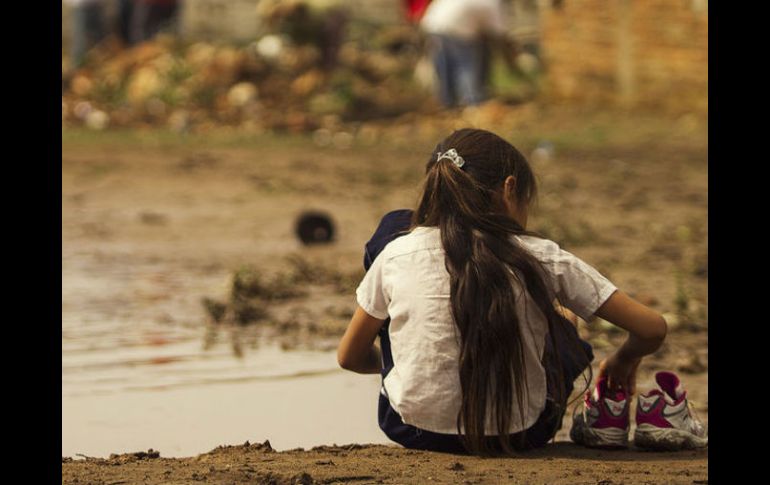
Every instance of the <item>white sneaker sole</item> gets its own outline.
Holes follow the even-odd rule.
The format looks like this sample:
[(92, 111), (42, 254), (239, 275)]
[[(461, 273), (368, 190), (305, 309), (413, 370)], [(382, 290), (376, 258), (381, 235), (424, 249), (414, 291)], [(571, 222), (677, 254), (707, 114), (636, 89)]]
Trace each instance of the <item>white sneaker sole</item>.
[(703, 448), (708, 446), (708, 437), (699, 437), (689, 432), (673, 428), (661, 428), (648, 424), (637, 425), (634, 435), (634, 443), (637, 447), (648, 449), (670, 451), (689, 449)]
[(628, 429), (612, 428), (591, 428), (586, 425), (582, 414), (578, 414), (574, 418), (570, 434), (572, 441), (583, 446), (599, 448), (628, 448)]

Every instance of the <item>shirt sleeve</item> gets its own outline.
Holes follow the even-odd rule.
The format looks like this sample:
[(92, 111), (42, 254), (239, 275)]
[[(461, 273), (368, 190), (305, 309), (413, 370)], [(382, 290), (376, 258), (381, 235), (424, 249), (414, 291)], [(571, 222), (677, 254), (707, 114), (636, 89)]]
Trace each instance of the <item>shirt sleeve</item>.
[(384, 258), (380, 254), (374, 261), (356, 290), (356, 296), (358, 305), (371, 316), (378, 319), (386, 319), (388, 316), (388, 306), (390, 302), (390, 292), (384, 280), (383, 274), (384, 270)]
[(557, 246), (556, 253), (545, 263), (550, 279), (560, 303), (585, 320), (589, 320), (603, 303), (617, 290), (616, 286), (594, 268), (579, 258)]

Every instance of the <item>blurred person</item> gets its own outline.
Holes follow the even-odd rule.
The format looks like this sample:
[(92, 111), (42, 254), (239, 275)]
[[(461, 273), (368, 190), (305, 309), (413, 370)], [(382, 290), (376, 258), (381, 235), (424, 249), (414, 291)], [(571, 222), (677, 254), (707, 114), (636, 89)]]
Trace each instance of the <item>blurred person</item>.
[(176, 25), (179, 6), (178, 0), (133, 0), (130, 41), (132, 44), (143, 42), (151, 39), (163, 30), (174, 29)]
[(133, 13), (133, 8), (134, 0), (117, 0), (117, 20), (116, 18), (118, 36), (124, 44), (129, 46), (133, 44), (131, 36), (131, 28)]
[(512, 67), (517, 49), (516, 44), (508, 34), (508, 27), (505, 22), (506, 16), (501, 0), (432, 0), (419, 24), (429, 37), (429, 47), (438, 80), (438, 97), (445, 107), (479, 104), (487, 98), (486, 87), (489, 77), (488, 73), (491, 63), (491, 47), (500, 46), (507, 64)]
[(321, 54), (321, 68), (329, 70), (336, 66), (338, 53), (344, 39), (349, 15), (341, 0), (263, 0), (257, 5), (258, 13), (265, 21), (270, 29), (286, 34), (296, 45), (309, 44), (317, 45)]
[(71, 60), (74, 67), (80, 66), (84, 60), (86, 53), (97, 44), (106, 37), (107, 33), (105, 22), (105, 17), (104, 4), (103, 0), (65, 0), (66, 3), (72, 7), (72, 21), (71, 25), (72, 31)]
[[(635, 393), (636, 373), (642, 359), (659, 349), (667, 333), (667, 323), (660, 314), (629, 297), (590, 265), (546, 238), (527, 230), (529, 209), (537, 194), (536, 178), (526, 158), (511, 144), (489, 131), (462, 128), (437, 144), (426, 165), (422, 193), (416, 209), (388, 212), (365, 247), (364, 266), (367, 272), (356, 291), (357, 307), (338, 348), (338, 362), (343, 368), (359, 373), (382, 374), (378, 413), (379, 425), (390, 439), (408, 448), (458, 453), (485, 454), (543, 447), (560, 428), (576, 378), (591, 367), (592, 347), (578, 336), (576, 315), (588, 322), (597, 316), (629, 332), (626, 341), (600, 364), (597, 388), (603, 397)], [(629, 430), (611, 420), (611, 444), (622, 444)], [(584, 421), (581, 436), (604, 432), (600, 422)], [(627, 417), (628, 407), (624, 399), (619, 412)]]

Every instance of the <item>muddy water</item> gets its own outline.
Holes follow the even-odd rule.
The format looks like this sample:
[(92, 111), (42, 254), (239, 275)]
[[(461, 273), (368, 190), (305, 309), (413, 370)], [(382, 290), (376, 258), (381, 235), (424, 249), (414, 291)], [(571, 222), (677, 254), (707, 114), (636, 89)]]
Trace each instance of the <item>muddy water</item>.
[[(383, 211), (345, 198), (323, 201), (298, 197), (296, 193), (264, 193), (256, 190), (250, 178), (254, 153), (241, 151), (204, 173), (179, 169), (181, 153), (153, 150), (80, 147), (63, 149), (62, 181), (62, 454), (100, 456), (154, 447), (165, 456), (187, 456), (208, 451), (219, 445), (269, 439), (276, 449), (350, 442), (387, 442), (375, 422), (379, 377), (354, 375), (338, 369), (331, 345), (314, 346), (324, 351), (284, 351), (259, 337), (258, 328), (235, 333), (224, 327), (213, 333), (207, 325), (201, 298), (225, 299), (229, 293), (233, 271), (246, 263), (282, 271), (284, 256), (300, 251), (315, 258), (347, 261), (360, 266), (362, 245), (377, 222), (373, 216)], [(314, 252), (303, 249), (293, 235), (291, 221), (308, 204), (321, 206), (339, 215), (340, 238), (333, 246)], [(289, 163), (295, 155), (281, 151), (266, 159)], [(331, 304), (346, 308), (354, 296), (340, 295)]]
[[(62, 456), (99, 456), (154, 448), (169, 457), (192, 456), (225, 444), (270, 440), (273, 447), (279, 450), (323, 444), (358, 442), (388, 442), (375, 423), (379, 376), (359, 376), (339, 370), (334, 351), (284, 351), (274, 344), (262, 342), (254, 332), (207, 328), (198, 299), (202, 295), (220, 294), (230, 275), (224, 271), (192, 272), (130, 254), (121, 265), (119, 251), (78, 253), (74, 246), (65, 246), (63, 257), (62, 322)], [(241, 352), (232, 351), (237, 342)]]
[[(62, 406), (62, 455), (106, 456), (114, 452), (119, 453), (154, 448), (167, 457), (193, 456), (224, 444), (270, 441), (273, 447), (280, 450), (324, 444), (362, 442), (388, 442), (376, 424), (376, 399), (379, 383), (376, 376), (361, 377), (329, 369), (334, 357), (325, 352), (314, 355), (288, 355), (272, 352), (274, 358), (283, 358), (287, 374), (258, 378), (259, 370), (236, 372), (250, 375), (237, 381), (219, 380), (212, 376), (213, 372), (201, 364), (198, 369), (182, 366), (169, 373), (182, 375), (181, 380), (188, 380), (191, 374), (200, 373), (204, 383), (150, 388), (142, 383), (133, 384), (134, 388), (100, 393), (67, 394), (65, 383)], [(148, 375), (152, 381), (161, 381), (157, 371), (138, 371), (133, 378), (123, 371), (123, 380), (129, 382)], [(252, 365), (268, 359), (271, 352), (260, 353)], [(300, 369), (310, 375), (295, 374), (293, 369)], [(223, 369), (229, 366), (222, 359), (218, 363)]]

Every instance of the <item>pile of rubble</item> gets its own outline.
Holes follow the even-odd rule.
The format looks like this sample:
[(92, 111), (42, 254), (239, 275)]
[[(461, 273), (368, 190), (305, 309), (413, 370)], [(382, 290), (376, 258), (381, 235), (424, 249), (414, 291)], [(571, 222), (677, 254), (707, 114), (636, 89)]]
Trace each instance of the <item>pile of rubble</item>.
[(364, 50), (351, 41), (341, 46), (337, 58), (337, 65), (330, 69), (323, 69), (320, 50), (314, 45), (294, 45), (281, 35), (268, 35), (246, 46), (239, 47), (200, 42), (188, 43), (169, 37), (160, 37), (129, 49), (108, 42), (96, 48), (83, 66), (75, 70), (62, 63), (62, 121), (65, 126), (83, 125), (95, 129), (114, 127), (166, 126), (180, 132), (221, 125), (266, 130), (301, 132), (315, 131), (334, 124), (396, 117), (403, 114), (435, 109), (435, 103), (430, 91), (430, 71), (424, 69), (415, 32), (408, 28), (382, 33), (377, 49)]

